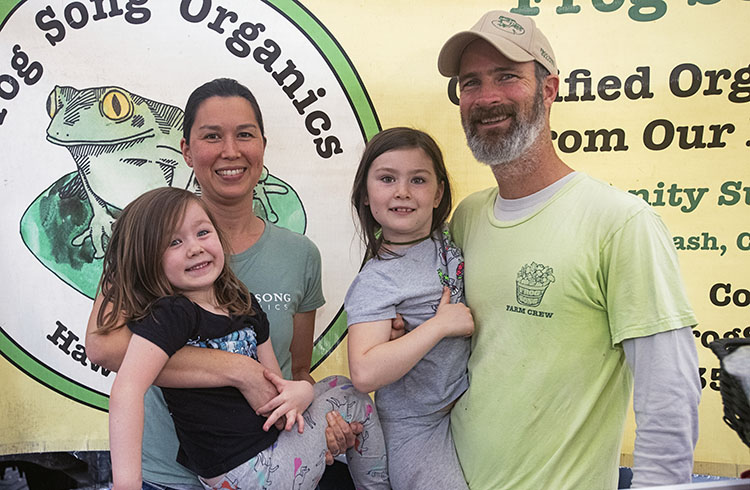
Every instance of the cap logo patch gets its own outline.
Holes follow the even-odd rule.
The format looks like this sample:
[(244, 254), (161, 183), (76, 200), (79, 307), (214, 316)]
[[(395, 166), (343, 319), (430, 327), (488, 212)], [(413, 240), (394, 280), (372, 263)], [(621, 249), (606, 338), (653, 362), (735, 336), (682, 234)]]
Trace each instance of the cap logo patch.
[(525, 29), (517, 22), (513, 19), (505, 16), (501, 16), (497, 19), (492, 21), (492, 24), (499, 29), (505, 32), (516, 35), (522, 35), (525, 33)]

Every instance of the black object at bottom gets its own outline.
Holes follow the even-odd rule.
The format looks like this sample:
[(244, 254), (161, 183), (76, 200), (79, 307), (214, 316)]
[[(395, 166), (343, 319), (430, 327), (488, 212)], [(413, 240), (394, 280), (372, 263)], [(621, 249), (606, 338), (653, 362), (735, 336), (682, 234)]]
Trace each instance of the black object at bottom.
[(320, 482), (319, 483), (319, 490), (355, 490), (355, 487), (346, 464), (335, 460), (331, 466), (327, 466)]
[(708, 345), (720, 360), (720, 392), (724, 409), (723, 419), (739, 436), (746, 445), (750, 447), (750, 407), (747, 394), (743, 389), (740, 380), (726, 372), (723, 359), (738, 347), (750, 345), (750, 339), (738, 338), (728, 338), (712, 342)]

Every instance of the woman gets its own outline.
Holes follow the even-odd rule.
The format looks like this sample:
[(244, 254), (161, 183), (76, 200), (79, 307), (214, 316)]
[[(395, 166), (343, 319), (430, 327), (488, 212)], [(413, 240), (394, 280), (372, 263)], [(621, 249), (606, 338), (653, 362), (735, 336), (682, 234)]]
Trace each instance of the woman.
[[(253, 94), (236, 80), (216, 79), (201, 86), (192, 93), (185, 108), (182, 150), (185, 161), (193, 168), (203, 199), (227, 237), (232, 253), (232, 269), (253, 293), (275, 292), (288, 299), (286, 305), (263, 305), (269, 316), (272, 343), (284, 377), (313, 382), (309, 372), (311, 362), (315, 312), (324, 302), (320, 277), (320, 255), (314, 244), (307, 238), (264, 221), (253, 214), (253, 191), (262, 173), (266, 140), (261, 111)], [(253, 408), (257, 409), (277, 394), (275, 387), (263, 377), (263, 367), (249, 358), (216, 350), (185, 347), (172, 357), (157, 379), (157, 385), (168, 387), (199, 387), (233, 386), (241, 390)], [(144, 489), (202, 489), (196, 477), (174, 461), (179, 445), (160, 389), (153, 387), (147, 392), (143, 452)], [(87, 328), (86, 343), (87, 354), (92, 361), (116, 371), (119, 367), (132, 334), (127, 328), (120, 328), (106, 335), (97, 335), (97, 318), (102, 302), (97, 296)], [(340, 417), (332, 413), (329, 417), (329, 447), (335, 454), (354, 444), (354, 434)]]

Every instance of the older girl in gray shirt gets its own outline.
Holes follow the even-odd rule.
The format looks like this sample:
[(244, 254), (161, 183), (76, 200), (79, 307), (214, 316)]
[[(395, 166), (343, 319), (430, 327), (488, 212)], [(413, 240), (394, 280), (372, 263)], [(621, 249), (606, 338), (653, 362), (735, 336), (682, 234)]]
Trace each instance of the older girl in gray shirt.
[[(393, 128), (379, 133), (367, 144), (356, 175), (352, 195), (352, 204), (358, 215), (360, 230), (369, 258), (350, 287), (345, 302), (349, 328), (348, 352), (352, 382), (362, 392), (375, 391), (375, 400), (386, 440), (390, 481), (395, 490), (430, 490), (436, 488), (467, 489), (456, 454), (450, 430), (450, 409), (468, 386), (467, 363), (474, 326), (470, 311), (464, 304), (462, 254), (450, 238), (445, 222), (451, 209), (451, 192), (441, 150), (429, 135), (410, 128)], [(406, 334), (391, 341), (391, 323), (398, 313), (403, 317)]]

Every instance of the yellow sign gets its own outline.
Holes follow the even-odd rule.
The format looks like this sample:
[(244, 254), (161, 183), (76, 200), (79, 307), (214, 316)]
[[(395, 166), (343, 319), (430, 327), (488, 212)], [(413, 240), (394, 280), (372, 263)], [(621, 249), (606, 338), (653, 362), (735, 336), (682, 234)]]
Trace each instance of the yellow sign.
[[(64, 137), (50, 132), (56, 111), (66, 111), (65, 101), (89, 92), (109, 102), (88, 116), (126, 118), (117, 108), (138, 111), (137, 101), (146, 100), (179, 110), (193, 87), (216, 76), (234, 76), (255, 90), (270, 126), (266, 187), (255, 208), (302, 228), (321, 248), (327, 305), (319, 312), (314, 377), (347, 372), (343, 322), (340, 312), (343, 296), (362, 259), (346, 198), (363, 143), (381, 127), (413, 126), (431, 133), (444, 149), (457, 201), (474, 191), (494, 185), (491, 173), (470, 156), (460, 124), (454, 83), (437, 74), (437, 52), (449, 36), (472, 25), (484, 11), (501, 8), (533, 17), (550, 40), (560, 67), (560, 94), (552, 109), (553, 141), (564, 162), (640, 197), (656, 209), (673, 234), (688, 292), (701, 324), (694, 329), (703, 385), (695, 471), (734, 476), (750, 466), (750, 452), (724, 423), (717, 385), (718, 362), (706, 345), (722, 337), (750, 337), (750, 172), (746, 169), (750, 147), (750, 60), (745, 53), (750, 0), (599, 0), (428, 2), (336, 2), (329, 0), (195, 0), (56, 2), (1, 0), (0, 5), (0, 137), (4, 191), (2, 218), (6, 236), (3, 240), (5, 285), (0, 317), (0, 377), (4, 391), (0, 401), (0, 453), (107, 448), (106, 396), (113, 375), (86, 361), (82, 338), (96, 280), (97, 236), (86, 232), (97, 213), (90, 198), (75, 184), (99, 169), (79, 164)], [(45, 220), (65, 196), (80, 196), (72, 216), (80, 221), (76, 231), (49, 228)], [(84, 115), (67, 119), (67, 127), (103, 141), (104, 136)], [(114, 208), (131, 196), (112, 183), (103, 193)], [(635, 426), (631, 416), (626, 431), (623, 462), (631, 455)], [(291, 222), (294, 209), (304, 209), (304, 220)], [(298, 87), (290, 75), (304, 77)]]

